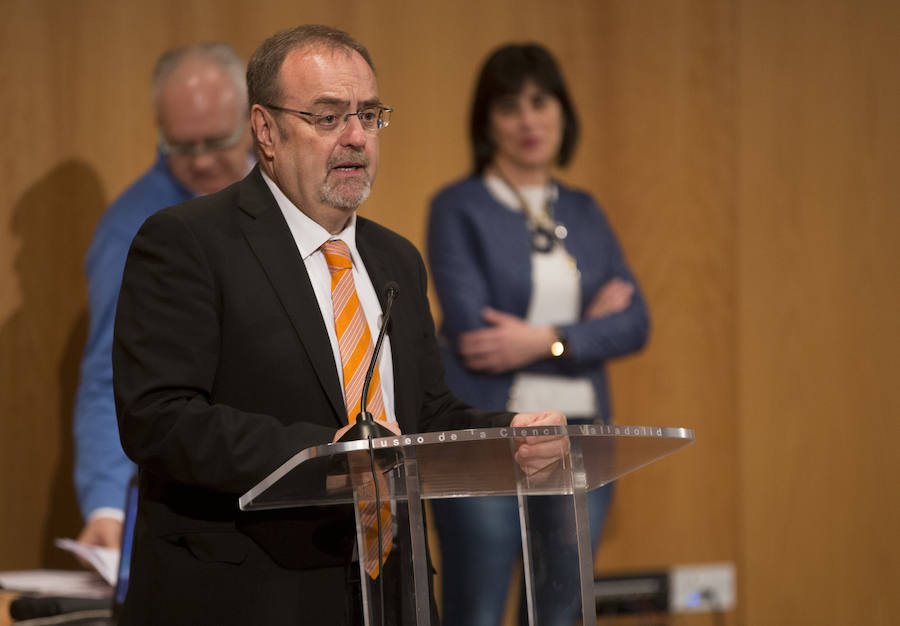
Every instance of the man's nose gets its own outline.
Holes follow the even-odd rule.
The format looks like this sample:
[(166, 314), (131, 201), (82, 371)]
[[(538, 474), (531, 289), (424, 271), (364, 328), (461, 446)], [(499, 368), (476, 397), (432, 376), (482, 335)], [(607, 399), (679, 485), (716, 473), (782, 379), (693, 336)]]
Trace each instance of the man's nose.
[(349, 114), (346, 123), (341, 133), (341, 143), (344, 145), (360, 147), (364, 146), (367, 140), (367, 133), (363, 128), (359, 117), (355, 114)]
[(216, 159), (215, 153), (211, 151), (203, 151), (192, 155), (192, 168), (200, 170), (207, 170), (214, 166)]

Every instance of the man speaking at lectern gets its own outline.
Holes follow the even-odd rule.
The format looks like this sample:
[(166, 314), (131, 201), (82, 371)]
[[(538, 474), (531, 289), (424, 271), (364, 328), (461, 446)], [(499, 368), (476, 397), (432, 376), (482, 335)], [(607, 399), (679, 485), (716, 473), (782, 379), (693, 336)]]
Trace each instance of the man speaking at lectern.
[[(316, 527), (315, 515), (294, 511), (240, 512), (237, 498), (300, 450), (334, 441), (348, 429), (360, 402), (359, 366), (366, 367), (383, 308), (385, 285), (395, 281), (400, 292), (367, 402), (395, 433), (530, 424), (565, 424), (565, 418), (556, 412), (516, 415), (478, 411), (455, 399), (445, 385), (426, 294), (426, 275), (422, 259), (410, 242), (355, 213), (368, 194), (377, 170), (379, 133), (389, 122), (391, 109), (380, 100), (372, 61), (365, 48), (345, 33), (323, 26), (303, 26), (273, 35), (253, 54), (248, 66), (250, 117), (259, 165), (243, 180), (217, 193), (157, 213), (144, 224), (131, 246), (119, 299), (113, 356), (116, 403), (124, 450), (139, 466), (141, 492), (129, 589), (121, 624), (353, 624), (359, 622), (358, 569), (347, 554), (329, 553), (323, 537), (345, 527), (333, 522)], [(382, 577), (389, 622), (402, 623), (393, 606), (410, 593), (397, 585), (396, 548), (388, 553)], [(559, 441), (520, 446), (516, 459), (528, 472), (558, 455)], [(345, 533), (352, 540), (352, 520)]]

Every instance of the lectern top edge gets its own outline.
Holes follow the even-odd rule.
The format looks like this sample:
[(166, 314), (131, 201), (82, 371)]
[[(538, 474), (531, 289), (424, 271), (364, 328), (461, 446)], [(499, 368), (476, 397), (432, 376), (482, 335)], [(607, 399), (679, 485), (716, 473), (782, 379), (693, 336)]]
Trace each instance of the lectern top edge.
[[(400, 453), (404, 448), (424, 445), (445, 444), (449, 445), (455, 442), (465, 442), (510, 439), (523, 437), (568, 435), (574, 437), (666, 439), (682, 440), (682, 445), (688, 445), (694, 441), (693, 429), (665, 427), (620, 425), (587, 424), (583, 425), (525, 427), (475, 428), (459, 430), (416, 433), (371, 439), (372, 449), (387, 451), (394, 450)], [(239, 498), (239, 506), (244, 511), (261, 494), (299, 465), (315, 458), (338, 456), (352, 452), (368, 450), (370, 442), (366, 440), (351, 441), (325, 444), (308, 448), (297, 453)]]

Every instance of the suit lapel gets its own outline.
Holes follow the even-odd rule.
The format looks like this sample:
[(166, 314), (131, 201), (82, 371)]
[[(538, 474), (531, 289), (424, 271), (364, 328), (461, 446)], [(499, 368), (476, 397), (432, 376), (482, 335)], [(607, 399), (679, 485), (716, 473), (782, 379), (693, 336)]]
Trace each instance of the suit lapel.
[(410, 340), (403, 331), (411, 326), (404, 319), (410, 304), (410, 296), (409, 289), (404, 300), (401, 274), (393, 265), (389, 251), (379, 246), (372, 234), (371, 223), (364, 218), (357, 217), (357, 246), (381, 305), (383, 312), (386, 305), (385, 286), (388, 281), (396, 280), (402, 293), (395, 302), (391, 314), (392, 319), (388, 330), (391, 346), (394, 380), (395, 415), (404, 432), (413, 432), (415, 421), (418, 415), (411, 405), (411, 397), (403, 391), (407, 388), (402, 382), (412, 380), (408, 371), (412, 364), (408, 362)]
[(319, 380), (334, 410), (338, 424), (344, 425), (345, 408), (342, 391), (332, 355), (332, 349), (309, 277), (289, 229), (257, 166), (240, 184), (239, 206), (243, 213), (240, 225), (248, 243), (262, 266), (275, 292), (291, 322), (315, 370)]
[(391, 278), (388, 253), (377, 246), (368, 235), (367, 221), (362, 218), (357, 217), (357, 247), (364, 263), (383, 310), (385, 305), (384, 287)]

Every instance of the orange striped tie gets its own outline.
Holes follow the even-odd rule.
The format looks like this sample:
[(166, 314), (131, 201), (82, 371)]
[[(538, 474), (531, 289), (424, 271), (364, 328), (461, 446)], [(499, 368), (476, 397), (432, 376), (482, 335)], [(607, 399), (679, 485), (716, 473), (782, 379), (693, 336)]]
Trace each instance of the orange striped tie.
[[(352, 276), (352, 262), (348, 246), (342, 240), (329, 240), (322, 247), (330, 274), (335, 326), (342, 366), (344, 385), (344, 398), (349, 422), (355, 420), (360, 410), (360, 402), (365, 375), (373, 352), (373, 343), (366, 318), (361, 307)], [(360, 501), (359, 506), (365, 539), (364, 562), (367, 573), (374, 579), (379, 575), (377, 509), (373, 501), (364, 502)], [(367, 399), (367, 411), (380, 421), (386, 421), (386, 413), (381, 390), (379, 368), (375, 367)], [(392, 546), (392, 523), (390, 502), (381, 504), (380, 513), (382, 524), (382, 548), (385, 561)], [(374, 500), (374, 488), (370, 484), (371, 496)]]

